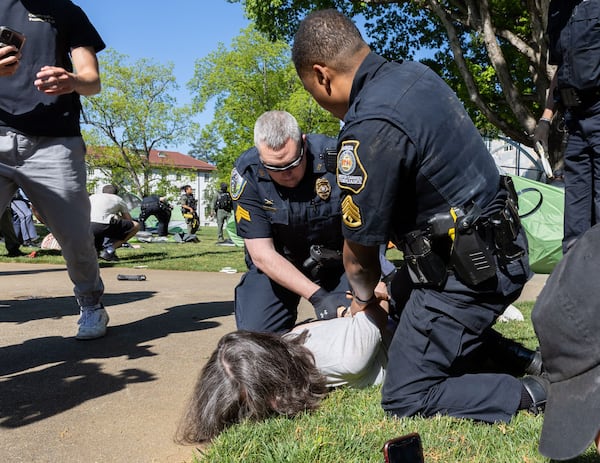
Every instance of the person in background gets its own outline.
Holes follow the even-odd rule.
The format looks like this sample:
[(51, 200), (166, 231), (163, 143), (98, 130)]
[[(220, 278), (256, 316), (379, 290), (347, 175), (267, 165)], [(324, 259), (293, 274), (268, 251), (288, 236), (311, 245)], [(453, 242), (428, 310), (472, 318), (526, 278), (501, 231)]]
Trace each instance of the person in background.
[(181, 187), (180, 205), (182, 214), (186, 221), (187, 229), (187, 236), (195, 235), (199, 228), (199, 218), (197, 212), (197, 201), (194, 196), (193, 191), (190, 185), (185, 185)]
[(12, 218), (12, 213), (10, 207), (7, 207), (0, 216), (0, 233), (3, 237), (7, 253), (7, 257), (20, 257), (26, 255), (20, 249), (21, 243), (16, 234), (15, 231)]
[(33, 213), (30, 202), (29, 202), (20, 189), (18, 189), (10, 204), (15, 232), (21, 243), (25, 246), (35, 246), (38, 236), (33, 219)]
[(124, 200), (117, 195), (119, 189), (114, 185), (105, 185), (102, 190), (102, 193), (94, 194), (89, 197), (89, 201), (91, 205), (91, 229), (94, 236), (94, 240), (96, 249), (99, 253), (100, 258), (107, 261), (118, 261), (119, 259), (116, 254), (115, 250), (120, 247), (137, 233), (140, 227), (139, 223), (132, 218), (127, 205)]
[(233, 202), (226, 183), (221, 183), (219, 192), (215, 196), (212, 206), (213, 213), (216, 217), (218, 229), (218, 243), (222, 243), (225, 241), (223, 231), (224, 226), (231, 214), (233, 207)]
[(153, 194), (143, 197), (140, 208), (141, 210), (139, 218), (140, 230), (145, 232), (146, 228), (145, 222), (149, 217), (154, 216), (158, 222), (157, 232), (158, 236), (164, 237), (168, 236), (168, 227), (171, 216), (172, 207), (168, 202), (166, 197)]
[(533, 134), (534, 141), (542, 144), (543, 149), (548, 150), (548, 141), (552, 120), (559, 105), (565, 109), (565, 120), (568, 133), (567, 145), (564, 154), (564, 168), (563, 177), (565, 192), (563, 254), (588, 229), (600, 221), (600, 51), (600, 1), (552, 0), (549, 5), (547, 35), (549, 42), (549, 63), (557, 66), (549, 90), (545, 108)]
[[(305, 88), (323, 108), (345, 122), (338, 136), (336, 176), (341, 195), (344, 267), (353, 292), (351, 308), (353, 314), (379, 303), (374, 291), (380, 277), (379, 248), (390, 240), (403, 251), (407, 265), (396, 272), (390, 288), (395, 304), (403, 309), (389, 351), (390, 362), (382, 390), (382, 406), (388, 413), (399, 417), (420, 415), (429, 417), (440, 414), (489, 422), (508, 421), (521, 409), (539, 413), (545, 401), (545, 381), (540, 376), (515, 377), (509, 374), (485, 372), (481, 353), (491, 335), (491, 327), (509, 304), (517, 299), (530, 275), (526, 239), (519, 222), (515, 193), (508, 178), (501, 177), (479, 133), (451, 88), (431, 70), (418, 62), (389, 62), (371, 51), (355, 25), (337, 10), (323, 10), (310, 13), (300, 24), (293, 43), (292, 60)], [(533, 352), (520, 350), (530, 361), (526, 369), (536, 362)]]
[(109, 317), (101, 301), (104, 290), (90, 228), (90, 208), (86, 186), (85, 146), (80, 129), (81, 95), (87, 96), (96, 94), (102, 89), (96, 54), (106, 46), (82, 9), (67, 0), (3, 0), (0, 5), (2, 24), (25, 35), (26, 41), (19, 51), (12, 45), (0, 49), (0, 210), (4, 211), (19, 186), (34, 204), (42, 220), (52, 231), (60, 245), (81, 314), (78, 323), (77, 339), (93, 339), (105, 336)]
[(311, 302), (319, 319), (334, 318), (337, 312), (337, 307), (346, 303), (345, 293), (349, 289), (341, 258), (342, 237), (339, 192), (334, 175), (326, 171), (324, 161), (326, 150), (335, 148), (335, 139), (317, 134), (303, 135), (294, 116), (284, 111), (267, 111), (257, 119), (254, 129), (255, 146), (242, 154), (235, 163), (231, 178), (231, 192), (238, 235), (244, 239), (248, 271), (244, 274), (235, 290), (235, 316), (238, 329), (279, 333), (289, 331), (296, 323), (298, 305), (301, 296)]

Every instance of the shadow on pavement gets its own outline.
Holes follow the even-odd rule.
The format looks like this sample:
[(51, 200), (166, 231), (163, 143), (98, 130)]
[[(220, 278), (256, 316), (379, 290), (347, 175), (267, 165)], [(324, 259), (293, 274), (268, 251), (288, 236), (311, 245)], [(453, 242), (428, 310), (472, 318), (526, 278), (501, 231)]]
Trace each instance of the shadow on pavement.
[[(153, 381), (157, 379), (154, 372), (137, 369), (123, 369), (117, 374), (109, 374), (103, 371), (103, 364), (92, 360), (122, 357), (133, 359), (158, 355), (153, 349), (152, 341), (179, 333), (204, 330), (220, 326), (220, 322), (204, 320), (217, 317), (230, 316), (233, 311), (233, 301), (200, 303), (180, 305), (164, 309), (158, 307), (155, 315), (144, 316), (149, 310), (150, 301), (126, 308), (131, 311), (140, 308), (142, 318), (130, 323), (109, 327), (106, 337), (92, 341), (78, 341), (73, 337), (54, 336), (29, 339), (21, 343), (0, 348), (0, 427), (15, 428), (39, 421), (65, 411), (91, 399), (118, 391), (133, 383)], [(72, 297), (10, 301), (10, 308), (0, 307), (0, 322), (13, 322), (22, 323), (34, 319), (52, 318), (74, 315)], [(110, 313), (114, 314), (120, 304), (152, 298), (154, 292), (132, 292), (105, 295), (104, 300)]]

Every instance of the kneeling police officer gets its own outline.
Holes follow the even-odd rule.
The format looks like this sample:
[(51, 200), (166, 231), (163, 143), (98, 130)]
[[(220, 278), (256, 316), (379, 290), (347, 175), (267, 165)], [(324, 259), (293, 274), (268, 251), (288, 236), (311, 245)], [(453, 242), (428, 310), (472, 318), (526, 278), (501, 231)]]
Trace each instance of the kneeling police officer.
[(339, 190), (335, 184), (335, 175), (326, 171), (323, 159), (327, 149), (335, 150), (336, 140), (322, 135), (303, 135), (296, 120), (291, 114), (281, 111), (268, 111), (257, 119), (254, 130), (255, 147), (243, 153), (237, 161), (231, 175), (231, 191), (238, 235), (244, 238), (248, 271), (243, 276), (235, 291), (235, 316), (238, 329), (268, 332), (286, 332), (295, 325), (300, 297), (307, 298), (313, 305), (318, 319), (335, 318), (338, 305), (349, 305), (345, 294), (349, 289), (341, 258), (342, 242)]

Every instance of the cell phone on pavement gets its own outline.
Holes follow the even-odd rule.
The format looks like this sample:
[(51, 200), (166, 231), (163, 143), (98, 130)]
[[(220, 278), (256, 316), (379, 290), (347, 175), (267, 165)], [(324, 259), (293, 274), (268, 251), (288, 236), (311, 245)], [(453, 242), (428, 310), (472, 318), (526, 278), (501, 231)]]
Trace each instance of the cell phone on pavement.
[(419, 433), (412, 433), (389, 440), (384, 444), (383, 451), (385, 463), (424, 463), (424, 458), (421, 440)]

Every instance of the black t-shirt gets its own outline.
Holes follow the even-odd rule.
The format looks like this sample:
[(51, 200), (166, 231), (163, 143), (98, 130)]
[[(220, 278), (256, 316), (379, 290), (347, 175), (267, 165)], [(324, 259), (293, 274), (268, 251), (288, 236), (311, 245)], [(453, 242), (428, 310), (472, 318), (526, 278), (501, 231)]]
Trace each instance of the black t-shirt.
[(47, 95), (37, 90), (33, 84), (40, 69), (46, 65), (62, 67), (69, 71), (73, 70), (69, 54), (71, 49), (81, 47), (91, 47), (97, 52), (103, 49), (105, 45), (98, 33), (81, 9), (68, 0), (2, 0), (0, 14), (2, 24), (10, 27), (26, 35), (26, 41), (22, 49), (22, 57), (19, 68), (13, 76), (0, 78), (0, 126), (8, 127), (26, 134), (40, 136), (78, 136), (80, 132), (79, 120), (81, 107), (78, 94), (74, 92), (70, 94), (58, 96)]

